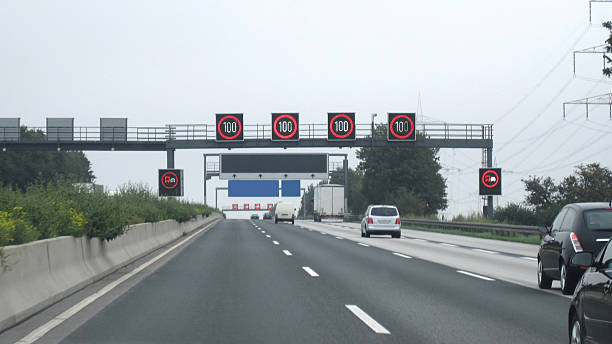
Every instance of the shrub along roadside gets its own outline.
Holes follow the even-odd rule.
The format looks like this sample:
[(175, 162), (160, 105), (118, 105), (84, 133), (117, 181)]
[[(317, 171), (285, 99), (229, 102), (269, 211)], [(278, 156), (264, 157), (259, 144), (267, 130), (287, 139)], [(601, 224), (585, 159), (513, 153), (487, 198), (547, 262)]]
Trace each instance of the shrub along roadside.
[(83, 187), (75, 186), (68, 182), (61, 180), (46, 185), (38, 184), (31, 185), (25, 192), (12, 190), (8, 187), (0, 186), (0, 247), (21, 244), (34, 240), (51, 238), (64, 235), (96, 237), (111, 240), (124, 233), (128, 224), (147, 222), (155, 222), (168, 219), (174, 219), (180, 222), (188, 221), (198, 215), (209, 215), (213, 210), (205, 205), (173, 199), (164, 199), (157, 197), (146, 185), (130, 184), (121, 187), (115, 195), (99, 191), (93, 192)]

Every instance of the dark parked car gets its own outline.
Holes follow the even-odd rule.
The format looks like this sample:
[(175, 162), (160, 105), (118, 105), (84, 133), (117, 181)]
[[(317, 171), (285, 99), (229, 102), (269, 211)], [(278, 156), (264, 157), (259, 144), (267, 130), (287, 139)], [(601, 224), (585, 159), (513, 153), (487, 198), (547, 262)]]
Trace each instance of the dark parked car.
[(560, 280), (563, 294), (571, 294), (574, 289), (584, 270), (569, 266), (570, 259), (578, 252), (587, 251), (597, 255), (604, 245), (608, 242), (612, 232), (612, 206), (608, 203), (575, 203), (566, 205), (555, 218), (551, 228), (540, 227), (540, 231), (544, 234), (540, 246), (538, 254), (538, 286), (543, 289), (550, 288), (553, 280)]
[(577, 286), (570, 306), (568, 320), (570, 343), (612, 343), (612, 243), (609, 242), (594, 260), (592, 252), (580, 252), (575, 254), (571, 261), (571, 265), (585, 271)]
[(259, 215), (257, 214), (252, 214), (250, 218), (251, 219), (259, 219)]
[(266, 213), (263, 215), (263, 219), (265, 220), (268, 219), (272, 219), (272, 215), (270, 213)]

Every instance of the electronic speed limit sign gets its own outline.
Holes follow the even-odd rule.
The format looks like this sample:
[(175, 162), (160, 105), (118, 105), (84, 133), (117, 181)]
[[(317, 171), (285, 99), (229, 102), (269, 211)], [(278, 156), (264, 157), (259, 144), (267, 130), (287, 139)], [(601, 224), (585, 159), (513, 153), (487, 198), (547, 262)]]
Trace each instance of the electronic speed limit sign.
[(415, 113), (388, 113), (388, 126), (387, 135), (388, 141), (416, 141), (415, 117)]
[(328, 113), (328, 141), (354, 141), (356, 137), (355, 132), (356, 131), (355, 124), (355, 113)]
[(239, 114), (216, 114), (216, 140), (229, 142), (230, 141), (244, 141), (243, 128), (243, 114)]
[(299, 113), (272, 113), (272, 141), (299, 141)]
[(479, 171), (479, 195), (501, 195), (502, 190), (502, 186), (501, 181), (502, 175), (501, 168), (480, 168)]
[(183, 180), (183, 170), (179, 169), (159, 169), (158, 172), (159, 193), (158, 191), (159, 196), (166, 196), (179, 197), (184, 195)]

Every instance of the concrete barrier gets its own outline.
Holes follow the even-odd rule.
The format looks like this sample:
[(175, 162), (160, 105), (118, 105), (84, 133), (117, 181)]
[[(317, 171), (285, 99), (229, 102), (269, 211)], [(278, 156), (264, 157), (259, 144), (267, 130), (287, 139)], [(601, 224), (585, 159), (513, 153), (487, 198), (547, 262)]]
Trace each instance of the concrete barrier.
[(3, 251), (7, 261), (7, 269), (0, 269), (0, 331), (9, 328), (80, 289), (160, 247), (173, 241), (201, 226), (222, 219), (221, 214), (214, 214), (208, 217), (199, 216), (195, 219), (182, 223), (172, 220), (134, 225), (123, 235), (111, 241), (106, 241), (95, 238), (90, 239), (86, 238), (62, 237), (38, 241), (22, 245), (4, 247)]

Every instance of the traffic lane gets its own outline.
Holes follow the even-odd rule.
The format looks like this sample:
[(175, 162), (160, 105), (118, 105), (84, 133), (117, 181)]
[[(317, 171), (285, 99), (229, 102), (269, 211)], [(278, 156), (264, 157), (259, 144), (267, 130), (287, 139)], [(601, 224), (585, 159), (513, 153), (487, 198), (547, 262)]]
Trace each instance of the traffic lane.
[(246, 220), (231, 221), (226, 220), (219, 223), (205, 235), (195, 241), (170, 261), (120, 297), (67, 337), (62, 343), (107, 343), (111, 342), (184, 343), (223, 342), (357, 342), (371, 334), (348, 312), (334, 296), (323, 293), (317, 280), (308, 275), (297, 260), (283, 254), (281, 249)]
[[(526, 257), (502, 254), (490, 249), (467, 248), (459, 246), (455, 247), (444, 243), (431, 242), (427, 240), (407, 238), (393, 239), (388, 236), (374, 236), (370, 238), (361, 238), (359, 230), (347, 229), (341, 229), (328, 225), (324, 225), (306, 222), (301, 222), (300, 225), (317, 231), (322, 231), (335, 236), (340, 236), (353, 241), (361, 242), (384, 249), (403, 253), (434, 262), (461, 269), (468, 269), (474, 272), (493, 276), (498, 279), (537, 289), (537, 265), (533, 257)], [(554, 289), (558, 289), (558, 282), (555, 282), (553, 291), (554, 295), (561, 295)]]
[[(413, 230), (402, 228), (402, 234), (409, 237), (439, 242), (445, 242), (473, 248), (492, 249), (499, 252), (506, 253), (517, 256), (537, 257), (539, 246), (537, 245), (498, 240), (487, 239), (472, 237), (442, 233)], [(325, 225), (352, 230), (360, 230), (360, 223), (345, 222), (337, 223), (329, 222), (331, 223), (320, 223)], [(313, 223), (313, 221), (304, 221)]]
[(446, 266), (415, 258), (410, 259), (395, 255), (390, 251), (358, 245), (351, 240), (339, 240), (332, 236), (285, 224), (274, 225), (271, 221), (261, 226), (283, 245), (290, 247), (296, 257), (300, 257), (320, 274), (320, 283), (325, 285), (329, 293), (340, 292), (344, 295), (344, 300), (358, 304), (391, 332), (390, 336), (397, 342), (460, 343), (557, 343), (566, 340), (566, 317), (570, 300), (544, 292), (501, 281), (487, 281), (459, 273), (454, 269)]

